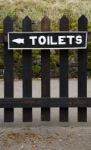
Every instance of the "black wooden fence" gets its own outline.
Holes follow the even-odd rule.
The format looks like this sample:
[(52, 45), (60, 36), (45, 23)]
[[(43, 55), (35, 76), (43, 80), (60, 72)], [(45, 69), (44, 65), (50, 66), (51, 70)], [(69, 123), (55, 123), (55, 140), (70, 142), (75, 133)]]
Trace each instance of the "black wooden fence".
[[(42, 50), (41, 53), (41, 94), (42, 92), (41, 98), (32, 98), (32, 50), (24, 50), (22, 51), (23, 63), (23, 98), (14, 98), (14, 94), (13, 69), (13, 50), (8, 50), (7, 37), (7, 33), (11, 31), (13, 31), (13, 22), (10, 17), (6, 17), (4, 20), (4, 33), (0, 33), (0, 43), (4, 43), (4, 98), (0, 98), (0, 108), (4, 108), (4, 121), (7, 122), (12, 122), (14, 119), (14, 108), (22, 107), (23, 109), (23, 121), (26, 122), (31, 122), (32, 120), (32, 108), (35, 107), (40, 107), (41, 109), (41, 120), (44, 121), (50, 121), (50, 108), (53, 107), (59, 107), (59, 120), (63, 122), (67, 122), (68, 120), (68, 108), (71, 107), (77, 107), (78, 109), (78, 121), (87, 121), (87, 107), (91, 107), (91, 98), (87, 98), (87, 49), (83, 50), (78, 50), (78, 97), (76, 98), (69, 98), (68, 95), (68, 57), (69, 51), (67, 50), (60, 50), (60, 54), (59, 52), (60, 58), (60, 82), (59, 89), (60, 93), (59, 98), (51, 98), (50, 95), (50, 50)], [(88, 22), (86, 17), (84, 15), (79, 18), (78, 23), (78, 30), (81, 31), (87, 31), (87, 26)], [(22, 32), (27, 31), (32, 31), (32, 24), (31, 20), (27, 17), (24, 18), (22, 25)], [(60, 20), (60, 31), (68, 31), (69, 29), (69, 20), (64, 15)], [(50, 29), (50, 21), (48, 17), (44, 17), (41, 22), (41, 30), (44, 31), (49, 31)]]

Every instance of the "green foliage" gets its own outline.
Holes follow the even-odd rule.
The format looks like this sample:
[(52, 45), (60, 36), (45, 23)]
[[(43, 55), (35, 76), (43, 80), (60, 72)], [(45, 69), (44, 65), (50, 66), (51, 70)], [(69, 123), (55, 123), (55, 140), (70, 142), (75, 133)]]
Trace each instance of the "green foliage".
[(41, 58), (40, 57), (41, 51), (39, 50), (35, 50), (33, 51), (32, 52), (32, 56), (33, 60), (37, 60)]
[(33, 76), (35, 77), (39, 77), (40, 75), (41, 70), (41, 66), (37, 65), (33, 65), (32, 68)]
[(57, 67), (58, 62), (59, 64), (59, 58), (57, 57), (59, 57), (57, 53), (53, 53), (52, 51), (50, 58), (50, 65), (51, 69), (56, 69)]
[(76, 67), (70, 67), (69, 72), (69, 78), (77, 78), (77, 74), (78, 72)]
[[(10, 0), (5, 0), (4, 2), (3, 0), (1, 4), (0, 2), (0, 19), (2, 23), (2, 18), (3, 18), (8, 15), (12, 17), (18, 24), (18, 26), (20, 22), (21, 24), (21, 20), (27, 15), (29, 15), (32, 20), (41, 20), (42, 17), (46, 14), (52, 21), (57, 22), (61, 16), (66, 15), (72, 20), (77, 20), (78, 17), (80, 17), (80, 15), (84, 14), (89, 18), (87, 19), (91, 20), (91, 2), (89, 1), (83, 0), (85, 1), (78, 0), (74, 1), (66, 0)], [(18, 23), (17, 21), (18, 19)]]

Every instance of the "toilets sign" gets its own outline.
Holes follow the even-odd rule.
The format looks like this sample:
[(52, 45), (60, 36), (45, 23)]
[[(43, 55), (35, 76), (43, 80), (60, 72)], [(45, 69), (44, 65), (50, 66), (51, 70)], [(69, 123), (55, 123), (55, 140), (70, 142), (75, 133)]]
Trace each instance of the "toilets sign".
[(9, 32), (8, 35), (8, 49), (23, 49), (21, 50), (26, 49), (26, 50), (29, 49), (86, 49), (87, 47), (87, 32), (80, 31), (76, 32), (62, 31), (64, 32)]

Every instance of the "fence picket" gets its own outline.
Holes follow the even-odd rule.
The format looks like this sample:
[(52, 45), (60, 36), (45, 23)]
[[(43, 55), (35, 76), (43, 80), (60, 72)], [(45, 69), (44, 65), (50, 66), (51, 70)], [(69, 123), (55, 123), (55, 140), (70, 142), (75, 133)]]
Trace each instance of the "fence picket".
[[(7, 98), (12, 98), (13, 96), (13, 51), (8, 50), (8, 45), (6, 41), (4, 44), (4, 97)], [(4, 33), (6, 36), (8, 32), (13, 31), (13, 22), (10, 17), (7, 16), (4, 20), (3, 25), (4, 23)], [(4, 111), (4, 121), (7, 122), (12, 122), (14, 119), (14, 112), (13, 108), (5, 108)]]
[[(59, 54), (60, 56), (59, 55), (60, 63), (60, 97), (68, 97), (68, 50), (60, 50)], [(68, 18), (65, 17), (67, 16), (63, 16), (60, 20), (60, 31), (68, 31), (69, 29), (69, 22)], [(66, 122), (68, 121), (68, 108), (60, 108), (59, 118), (61, 120), (59, 121)]]
[[(22, 54), (23, 52), (23, 97), (32, 97), (32, 51), (30, 50), (23, 50)], [(23, 108), (23, 120), (24, 122), (28, 122), (32, 121), (32, 108), (28, 108), (27, 110), (27, 108)], [(22, 27), (23, 25), (23, 31), (29, 32), (27, 31), (32, 31), (32, 24), (31, 20), (27, 17), (25, 17), (25, 20), (24, 18), (22, 25), (23, 23)]]
[[(42, 97), (50, 97), (50, 50), (42, 50), (41, 53), (41, 84), (42, 90), (41, 88), (42, 92)], [(50, 20), (49, 18), (45, 16), (42, 20), (41, 23), (41, 31), (50, 31)], [(50, 108), (41, 108), (41, 120), (44, 121), (50, 121)]]
[[(86, 97), (87, 95), (87, 49), (80, 49), (82, 50), (78, 50), (78, 97)], [(86, 17), (83, 15), (79, 18), (78, 23), (78, 30), (81, 31), (87, 31), (87, 26), (88, 22)], [(86, 122), (87, 120), (87, 108), (78, 108), (78, 121), (81, 122)]]

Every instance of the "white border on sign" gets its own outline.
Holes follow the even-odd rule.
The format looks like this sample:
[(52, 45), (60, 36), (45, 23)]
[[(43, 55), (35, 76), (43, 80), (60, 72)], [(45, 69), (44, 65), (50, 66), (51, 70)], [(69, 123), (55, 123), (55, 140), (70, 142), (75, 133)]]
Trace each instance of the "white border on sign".
[[(87, 40), (88, 32), (86, 31), (62, 31), (50, 32), (46, 31), (48, 32), (45, 31), (43, 32), (8, 32), (8, 49), (21, 50), (25, 50), (23, 49), (27, 50), (40, 49), (41, 50), (45, 49), (46, 50), (52, 50), (50, 49), (54, 50), (58, 49), (56, 50), (60, 49), (58, 50), (63, 49), (63, 50), (70, 49), (87, 49)], [(28, 34), (33, 33), (37, 34), (35, 33), (68, 33), (66, 32), (71, 33), (85, 33), (86, 34), (85, 47), (75, 47), (71, 48), (73, 47), (66, 48), (68, 47), (64, 48), (54, 48), (56, 47), (52, 48), (10, 48), (10, 45), (9, 34), (14, 34), (12, 33), (16, 34), (19, 33), (17, 34), (21, 34), (25, 33), (23, 34), (27, 33)]]

